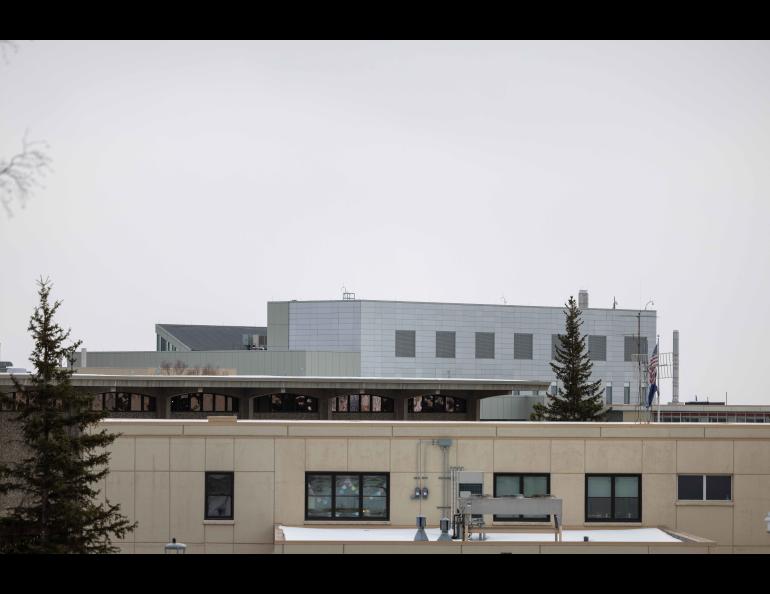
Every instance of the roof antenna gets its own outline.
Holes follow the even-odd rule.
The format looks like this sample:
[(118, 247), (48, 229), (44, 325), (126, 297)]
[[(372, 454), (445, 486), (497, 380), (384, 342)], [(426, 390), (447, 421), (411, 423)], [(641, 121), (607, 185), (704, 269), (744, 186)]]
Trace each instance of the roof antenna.
[(345, 286), (343, 284), (342, 289), (342, 293), (343, 291), (342, 298), (344, 300), (355, 300), (356, 298), (355, 293), (353, 292), (348, 292)]
[(503, 294), (501, 298), (503, 303), (503, 304), (507, 305), (507, 301), (504, 294)]
[(619, 303), (616, 300), (615, 296), (613, 296), (613, 303), (612, 308), (613, 310), (616, 309), (616, 305)]

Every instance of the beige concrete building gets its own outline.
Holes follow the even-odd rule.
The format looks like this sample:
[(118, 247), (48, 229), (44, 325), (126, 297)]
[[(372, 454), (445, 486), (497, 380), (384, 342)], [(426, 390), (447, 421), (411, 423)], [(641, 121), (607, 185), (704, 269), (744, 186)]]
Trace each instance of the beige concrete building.
[[(770, 510), (770, 426), (745, 424), (680, 424), (379, 421), (237, 420), (228, 416), (205, 419), (108, 419), (103, 425), (121, 435), (111, 447), (110, 473), (103, 485), (103, 495), (120, 505), (130, 519), (138, 521), (138, 529), (119, 545), (125, 553), (160, 553), (172, 537), (187, 545), (188, 553), (359, 552), (695, 552), (738, 553), (770, 552), (770, 537), (764, 519)], [(546, 521), (485, 517), (488, 534), (543, 533), (539, 543), (498, 536), (485, 542), (413, 543), (383, 531), (361, 544), (351, 529), (414, 529), (417, 514), (425, 514), (429, 529), (438, 528), (447, 466), (483, 473), (482, 492), (497, 495), (550, 493), (563, 499), (563, 527), (575, 537), (556, 543)], [(339, 530), (339, 539), (310, 537), (296, 528), (330, 528)], [(606, 539), (607, 530), (630, 531), (631, 538)], [(587, 542), (575, 542), (581, 534), (598, 535)], [(427, 489), (427, 497), (415, 497), (415, 488)], [(433, 442), (448, 439), (452, 443), (443, 448)]]

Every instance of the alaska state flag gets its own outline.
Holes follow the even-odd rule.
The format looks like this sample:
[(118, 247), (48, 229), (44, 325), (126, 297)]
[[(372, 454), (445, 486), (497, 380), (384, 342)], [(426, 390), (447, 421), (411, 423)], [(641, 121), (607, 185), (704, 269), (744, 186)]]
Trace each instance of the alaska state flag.
[(657, 343), (649, 362), (649, 373), (648, 377), (649, 389), (646, 401), (646, 408), (650, 408), (653, 402), (655, 394), (658, 390), (656, 381), (657, 379), (658, 357), (658, 346)]

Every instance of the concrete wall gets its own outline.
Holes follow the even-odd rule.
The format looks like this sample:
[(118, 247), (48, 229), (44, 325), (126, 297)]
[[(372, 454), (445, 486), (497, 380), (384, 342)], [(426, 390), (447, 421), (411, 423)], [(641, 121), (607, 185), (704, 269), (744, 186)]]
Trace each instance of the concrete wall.
[[(415, 485), (417, 441), (448, 437), (455, 440), (449, 451), (449, 464), (483, 472), (485, 492), (492, 494), (494, 472), (550, 472), (552, 494), (563, 498), (565, 527), (649, 526), (670, 528), (713, 540), (715, 552), (770, 552), (770, 540), (763, 519), (770, 509), (770, 426), (744, 425), (685, 425), (530, 423), (323, 422), (243, 421), (231, 424), (200, 421), (157, 421), (109, 420), (104, 426), (123, 435), (111, 446), (110, 474), (101, 488), (110, 501), (120, 502), (128, 516), (139, 521), (139, 529), (121, 545), (124, 552), (160, 552), (172, 536), (188, 545), (188, 552), (273, 552), (273, 524), (312, 525), (304, 520), (304, 480), (306, 471), (355, 471), (390, 472), (390, 526), (412, 527), (419, 510), (426, 514), (430, 526), (438, 526), (442, 471), (440, 448), (424, 443), (426, 484), (432, 493), (421, 505), (409, 497)], [(629, 524), (585, 523), (585, 473), (642, 473), (642, 522)], [(728, 502), (677, 502), (677, 473), (721, 473), (733, 475), (733, 500)], [(235, 471), (234, 521), (203, 521), (205, 470)]]

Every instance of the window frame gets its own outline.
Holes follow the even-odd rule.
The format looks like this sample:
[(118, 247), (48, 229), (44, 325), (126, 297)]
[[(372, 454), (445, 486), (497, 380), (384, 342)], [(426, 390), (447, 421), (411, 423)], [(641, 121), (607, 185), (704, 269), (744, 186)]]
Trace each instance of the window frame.
[[(493, 475), (493, 497), (497, 497), (498, 488), (497, 485), (497, 477), (519, 477), (521, 482), (526, 477), (546, 477), (546, 486), (547, 496), (551, 491), (551, 474), (542, 472), (538, 473), (528, 472), (495, 472)], [(506, 516), (502, 516), (493, 514), (493, 522), (528, 522), (540, 524), (550, 522), (552, 518), (549, 514), (545, 519), (537, 519), (541, 516), (525, 516), (513, 518)]]
[[(368, 472), (346, 471), (305, 471), (304, 503), (304, 521), (343, 522), (390, 522), (390, 507), (391, 489), (390, 472)], [(357, 476), (359, 481), (358, 506), (357, 510), (359, 514), (357, 517), (336, 517), (336, 482), (337, 476)], [(378, 518), (363, 516), (364, 476), (381, 476), (386, 478), (385, 511), (385, 517)], [(318, 476), (331, 477), (331, 517), (309, 515), (308, 503), (310, 478)]]
[[(589, 523), (642, 523), (643, 499), (642, 475), (634, 473), (586, 473), (584, 485), (584, 522)], [(637, 519), (617, 518), (615, 511), (615, 478), (637, 478), (638, 482), (638, 502), (637, 507), (638, 515)], [(611, 517), (607, 519), (599, 518), (589, 518), (588, 511), (588, 500), (589, 502), (588, 488), (589, 478), (595, 478), (608, 477), (612, 479), (610, 484), (611, 488), (610, 497), (610, 513)]]
[[(234, 498), (234, 471), (205, 471), (204, 476), (204, 521), (215, 520), (229, 521), (234, 520), (234, 511), (235, 507)], [(218, 516), (210, 517), (208, 513), (209, 507), (209, 488), (208, 477), (213, 474), (225, 475), (229, 475), (230, 496), (231, 504), (230, 515), (226, 517), (222, 516)]]
[[(734, 502), (734, 480), (732, 474), (708, 473), (701, 474), (699, 473), (677, 473), (677, 486), (676, 501), (681, 503), (696, 502)], [(730, 499), (710, 499), (707, 497), (708, 493), (707, 484), (707, 477), (730, 477)], [(680, 496), (680, 491), (679, 478), (682, 477), (702, 477), (702, 498), (698, 499), (682, 499)]]

